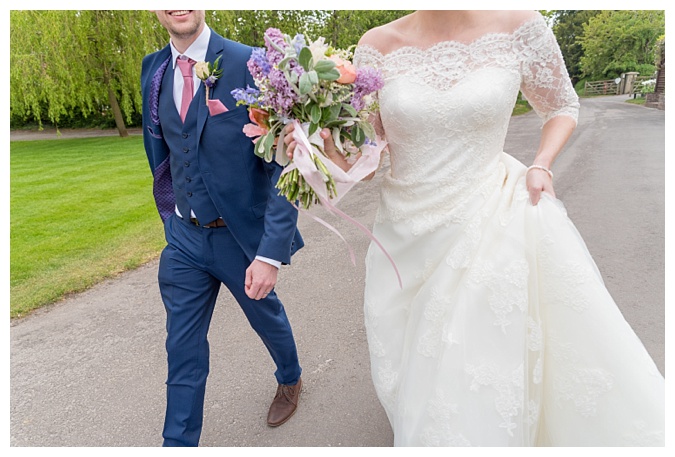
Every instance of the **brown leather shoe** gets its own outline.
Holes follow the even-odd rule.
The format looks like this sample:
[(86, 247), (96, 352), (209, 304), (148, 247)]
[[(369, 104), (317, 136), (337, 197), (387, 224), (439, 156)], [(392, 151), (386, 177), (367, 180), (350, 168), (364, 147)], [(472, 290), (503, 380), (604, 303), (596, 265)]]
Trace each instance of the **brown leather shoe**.
[(279, 426), (289, 420), (296, 411), (302, 386), (302, 381), (300, 377), (296, 385), (289, 385), (279, 384), (275, 397), (270, 407), (267, 420), (268, 425), (274, 427)]

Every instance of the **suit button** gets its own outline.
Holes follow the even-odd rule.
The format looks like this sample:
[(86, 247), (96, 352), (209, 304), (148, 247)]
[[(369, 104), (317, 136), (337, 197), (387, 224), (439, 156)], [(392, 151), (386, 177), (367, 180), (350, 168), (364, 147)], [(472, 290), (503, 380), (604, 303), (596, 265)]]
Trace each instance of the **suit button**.
[(182, 136), (184, 139), (185, 139), (189, 137), (189, 134), (187, 133), (183, 133)]
[(185, 147), (183, 149), (184, 154), (185, 153), (189, 152), (189, 148)]
[(187, 192), (187, 196), (190, 197), (192, 196), (192, 192)]
[(186, 182), (191, 182), (191, 177), (187, 176), (189, 177), (186, 177)]
[(189, 161), (185, 161), (184, 164), (185, 167), (189, 167), (190, 166), (190, 162)]

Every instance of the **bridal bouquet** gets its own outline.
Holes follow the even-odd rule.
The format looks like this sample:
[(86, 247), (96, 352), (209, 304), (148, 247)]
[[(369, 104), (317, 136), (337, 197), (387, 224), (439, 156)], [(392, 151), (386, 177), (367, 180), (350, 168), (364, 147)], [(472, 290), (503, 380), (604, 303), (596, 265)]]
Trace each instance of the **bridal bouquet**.
[[(250, 122), (244, 128), (244, 132), (255, 144), (254, 153), (270, 163), (274, 159), (285, 168), (277, 184), (281, 195), (307, 209), (315, 202), (331, 206), (358, 181), (376, 169), (379, 163), (379, 154), (386, 144), (379, 140), (367, 117), (378, 108), (373, 94), (383, 86), (383, 80), (379, 71), (369, 67), (356, 69), (352, 63), (352, 50), (336, 49), (328, 45), (323, 37), (308, 42), (301, 33), (292, 38), (274, 27), (265, 32), (265, 48), (255, 48), (247, 64), (258, 88), (239, 88), (231, 91), (238, 104), (248, 106)], [(349, 172), (344, 172), (325, 156), (319, 131), (324, 128), (330, 129), (335, 146), (353, 165)], [(295, 123), (294, 135), (297, 145), (292, 163), (286, 156), (282, 130), (289, 123)]]

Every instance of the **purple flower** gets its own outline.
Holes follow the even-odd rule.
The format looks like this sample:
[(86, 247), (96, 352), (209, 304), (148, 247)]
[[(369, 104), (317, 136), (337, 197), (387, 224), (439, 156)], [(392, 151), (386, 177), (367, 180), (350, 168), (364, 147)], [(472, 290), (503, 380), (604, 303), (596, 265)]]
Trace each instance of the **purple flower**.
[(206, 79), (205, 78), (204, 83), (207, 87), (212, 88), (215, 84), (218, 78), (212, 75)]
[(247, 63), (247, 66), (254, 79), (259, 80), (268, 75), (271, 68), (271, 64), (268, 60), (267, 55), (265, 48), (254, 48), (252, 52), (251, 56)]
[(237, 103), (242, 103), (248, 105), (254, 105), (254, 106), (258, 104), (258, 99), (260, 95), (260, 91), (247, 85), (246, 89), (239, 88), (231, 91), (231, 95), (236, 99)]
[(297, 55), (299, 55), (301, 50), (306, 44), (304, 36), (301, 34), (296, 34), (296, 35), (292, 41), (292, 44), (294, 48)]
[(357, 75), (354, 84), (354, 94), (351, 103), (352, 107), (358, 111), (364, 108), (364, 104), (363, 97), (379, 90), (383, 87), (384, 83), (380, 70), (370, 67), (362, 67), (357, 69)]
[(265, 93), (265, 104), (269, 105), (274, 111), (285, 114), (290, 113), (291, 108), (299, 99), (297, 94), (292, 88), (283, 72), (279, 70), (272, 69), (269, 74), (269, 86), (272, 90)]
[(267, 56), (270, 64), (275, 65), (281, 61), (284, 57), (284, 53), (278, 51), (272, 44), (273, 42), (278, 47), (282, 49), (286, 49), (286, 45), (283, 33), (279, 29), (273, 28), (268, 28), (265, 34), (265, 41), (267, 48)]

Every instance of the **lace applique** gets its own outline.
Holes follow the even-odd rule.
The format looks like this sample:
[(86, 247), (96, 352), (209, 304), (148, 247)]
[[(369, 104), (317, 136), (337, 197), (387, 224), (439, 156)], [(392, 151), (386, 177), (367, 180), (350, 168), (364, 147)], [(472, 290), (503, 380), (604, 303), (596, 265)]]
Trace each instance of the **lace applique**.
[(527, 287), (527, 281), (529, 273), (529, 266), (525, 260), (521, 259), (512, 261), (502, 272), (498, 271), (490, 261), (482, 262), (476, 261), (469, 272), (469, 278), (473, 283), (485, 285), (490, 291), (488, 301), (491, 309), (497, 318), (494, 322), (495, 326), (501, 327), (503, 333), (506, 334), (506, 327), (512, 323), (507, 316), (517, 309), (523, 314), (527, 309), (528, 302)]
[(598, 399), (613, 388), (614, 378), (612, 374), (601, 368), (594, 368), (579, 366), (579, 357), (571, 343), (561, 343), (558, 338), (551, 336), (549, 342), (550, 354), (561, 367), (557, 372), (561, 373), (553, 380), (555, 399), (561, 407), (565, 401), (573, 404), (576, 411), (583, 417), (591, 417), (597, 413)]
[(469, 74), (483, 68), (498, 68), (521, 75), (521, 90), (541, 118), (546, 122), (557, 115), (565, 115), (577, 120), (579, 107), (578, 98), (571, 84), (561, 51), (551, 30), (541, 16), (527, 21), (511, 33), (489, 33), (469, 43), (453, 41), (443, 41), (425, 49), (407, 46), (384, 55), (369, 45), (357, 46), (354, 57), (355, 66), (367, 65), (382, 69), (385, 75), (385, 81), (404, 76), (419, 83), (430, 85), (440, 90), (450, 90)]
[(465, 370), (468, 374), (473, 376), (473, 380), (469, 390), (478, 392), (482, 386), (488, 386), (493, 388), (497, 394), (495, 398), (495, 409), (500, 415), (503, 421), (498, 427), (505, 429), (509, 436), (514, 436), (514, 431), (518, 426), (513, 419), (519, 416), (523, 409), (524, 391), (524, 369), (522, 365), (516, 369), (509, 373), (500, 373), (499, 368), (494, 364), (485, 364), (478, 366), (467, 364)]
[(430, 447), (450, 446), (459, 447), (467, 447), (471, 446), (471, 442), (461, 434), (454, 430), (453, 424), (461, 421), (457, 404), (446, 397), (442, 390), (437, 389), (434, 396), (428, 403), (427, 410), (432, 424), (425, 428), (421, 435), (421, 440), (424, 445)]
[(419, 339), (417, 350), (423, 356), (437, 358), (443, 344), (450, 346), (460, 343), (454, 339), (449, 322), (444, 318), (447, 314), (449, 308), (452, 304), (451, 299), (435, 288), (431, 293), (430, 298), (426, 301), (423, 314), (425, 319), (430, 322), (429, 327)]
[(665, 439), (665, 435), (663, 431), (657, 430), (650, 430), (645, 422), (641, 420), (638, 420), (633, 423), (634, 431), (624, 435), (625, 442), (626, 440), (625, 446), (638, 447), (663, 446)]
[(378, 366), (379, 367), (373, 377), (373, 382), (381, 402), (387, 411), (396, 411), (397, 406), (396, 401), (399, 383), (398, 381), (399, 373), (392, 368), (392, 364), (390, 360), (386, 360)]
[(373, 312), (373, 304), (367, 300), (364, 307), (364, 321), (367, 331), (368, 346), (371, 356), (380, 357), (385, 357), (386, 352), (382, 343), (377, 337), (377, 333), (375, 330), (378, 326), (378, 321)]
[(583, 286), (595, 280), (597, 273), (586, 263), (569, 260), (562, 264), (557, 261), (554, 249), (555, 243), (549, 236), (545, 236), (539, 243), (538, 254), (538, 259), (541, 269), (550, 277), (554, 277), (555, 281), (548, 281), (545, 287), (541, 288), (542, 298), (552, 305), (569, 307), (580, 314), (590, 308), (589, 294), (584, 292), (588, 289)]

